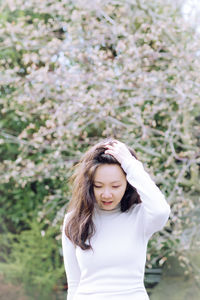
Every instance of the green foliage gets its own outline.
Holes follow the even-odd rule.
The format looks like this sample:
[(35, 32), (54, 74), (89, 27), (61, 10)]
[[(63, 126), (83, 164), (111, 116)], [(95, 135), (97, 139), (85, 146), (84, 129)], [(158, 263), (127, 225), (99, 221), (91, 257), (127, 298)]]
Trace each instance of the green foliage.
[[(0, 185), (1, 193), (0, 221), (1, 226), (0, 227), (2, 232), (8, 232), (19, 233), (25, 229), (29, 229), (29, 221), (36, 219), (38, 221), (42, 220), (44, 216), (48, 215), (48, 220), (53, 221), (55, 217), (55, 211), (61, 209), (66, 200), (61, 197), (67, 190), (65, 185), (60, 179), (54, 180), (46, 179), (41, 182), (37, 181), (28, 183), (23, 187), (19, 186), (16, 182), (12, 181)], [(57, 190), (57, 193), (54, 193), (54, 190)]]
[(29, 222), (30, 229), (22, 231), (19, 235), (11, 234), (12, 233), (1, 235), (0, 239), (1, 251), (1, 257), (4, 261), (0, 263), (0, 268), (1, 272), (5, 277), (6, 279), (16, 283), (22, 284), (26, 292), (30, 297), (30, 299), (50, 299), (50, 294), (51, 292), (63, 275), (63, 262), (60, 255), (61, 246), (58, 240), (58, 227), (46, 226), (45, 225), (34, 221)]

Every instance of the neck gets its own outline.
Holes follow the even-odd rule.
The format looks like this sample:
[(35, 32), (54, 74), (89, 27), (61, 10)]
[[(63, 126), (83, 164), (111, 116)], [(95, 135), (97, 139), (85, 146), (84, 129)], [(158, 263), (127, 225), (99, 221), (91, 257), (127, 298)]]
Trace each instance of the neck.
[(107, 215), (112, 214), (117, 212), (121, 212), (121, 203), (118, 203), (117, 206), (110, 210), (99, 208), (101, 207), (97, 204), (99, 203), (95, 203), (95, 209), (100, 212), (104, 214), (109, 214)]

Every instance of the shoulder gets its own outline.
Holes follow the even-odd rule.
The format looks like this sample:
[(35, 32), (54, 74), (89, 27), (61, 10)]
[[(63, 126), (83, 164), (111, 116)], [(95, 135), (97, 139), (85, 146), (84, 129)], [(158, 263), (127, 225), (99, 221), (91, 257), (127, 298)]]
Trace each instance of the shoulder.
[(70, 219), (73, 213), (73, 211), (69, 211), (67, 212), (66, 212), (63, 219), (65, 220), (63, 222), (65, 226), (66, 224)]
[(141, 216), (142, 210), (142, 203), (138, 203), (140, 204), (135, 204), (131, 206), (128, 210), (124, 212), (125, 215), (132, 220), (136, 220), (137, 219)]
[(130, 214), (137, 214), (141, 211), (142, 207), (142, 203), (138, 203), (140, 204), (136, 204), (132, 205), (128, 211)]
[(68, 211), (70, 212), (66, 212), (63, 218), (62, 231), (63, 238), (68, 239), (66, 235), (65, 231), (67, 227), (65, 226), (68, 226), (68, 222), (70, 221), (73, 211)]

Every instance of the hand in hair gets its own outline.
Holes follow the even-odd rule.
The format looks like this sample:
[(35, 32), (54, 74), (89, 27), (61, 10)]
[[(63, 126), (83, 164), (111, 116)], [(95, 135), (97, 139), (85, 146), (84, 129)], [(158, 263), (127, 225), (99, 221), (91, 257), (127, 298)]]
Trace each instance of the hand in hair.
[(120, 164), (124, 161), (123, 160), (131, 159), (135, 159), (132, 155), (129, 150), (125, 144), (117, 140), (114, 140), (112, 143), (112, 144), (109, 142), (105, 144), (107, 150), (105, 150), (105, 154), (109, 154), (113, 156), (118, 160)]

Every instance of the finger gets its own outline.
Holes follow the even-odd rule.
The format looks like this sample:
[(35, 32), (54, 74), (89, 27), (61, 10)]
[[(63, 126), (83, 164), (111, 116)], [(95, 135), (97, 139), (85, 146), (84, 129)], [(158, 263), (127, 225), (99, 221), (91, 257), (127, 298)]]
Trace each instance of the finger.
[(119, 141), (117, 140), (115, 140), (111, 143), (114, 144), (119, 144)]
[(103, 153), (113, 155), (115, 154), (110, 150), (107, 150)]
[(108, 145), (110, 146), (106, 146), (106, 150), (107, 148), (106, 152), (107, 150), (114, 151), (116, 150), (114, 146)]
[(112, 142), (108, 142), (106, 143), (102, 146), (107, 147), (113, 145), (110, 143)]
[(107, 146), (109, 147), (106, 147), (106, 151), (113, 151), (115, 149), (111, 146)]
[(106, 152), (110, 152), (115, 153), (115, 149), (111, 147), (109, 147), (104, 151)]
[(113, 148), (113, 145), (109, 144), (104, 146), (107, 148)]

